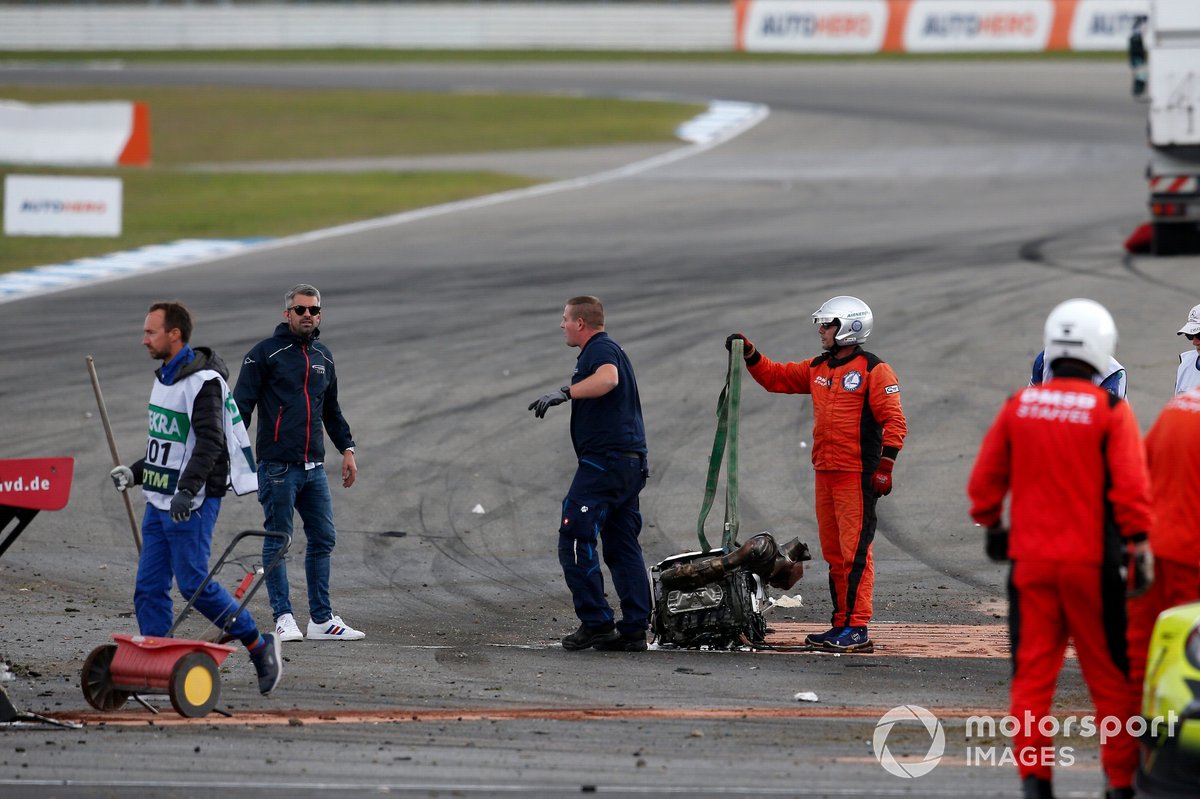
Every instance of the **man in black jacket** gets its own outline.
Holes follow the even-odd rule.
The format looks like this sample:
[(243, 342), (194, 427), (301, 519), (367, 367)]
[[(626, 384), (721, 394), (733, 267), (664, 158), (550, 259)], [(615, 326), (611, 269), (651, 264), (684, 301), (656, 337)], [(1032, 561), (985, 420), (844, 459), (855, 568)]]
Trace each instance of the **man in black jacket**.
[[(153, 303), (145, 320), (143, 343), (152, 359), (162, 360), (150, 398), (147, 455), (132, 465), (115, 467), (110, 474), (119, 492), (140, 483), (147, 502), (142, 525), (143, 545), (138, 565), (134, 603), (141, 635), (165, 637), (172, 625), (171, 581), (173, 576), (183, 596), (192, 597), (207, 575), (214, 525), (232, 473), (235, 492), (247, 493), (255, 488), (253, 465), (248, 458), (248, 439), (240, 419), (233, 413), (225, 363), (210, 348), (188, 346), (193, 324), (189, 310), (178, 302)], [(249, 612), (243, 609), (229, 625), (228, 634), (246, 645), (257, 672), (260, 692), (267, 695), (277, 685), (281, 672), (278, 637), (271, 632), (261, 636)], [(221, 628), (238, 604), (218, 581), (210, 581), (195, 598), (194, 607)]]
[[(255, 451), (258, 459), (259, 494), (267, 530), (292, 533), (294, 512), (300, 513), (307, 541), (305, 561), (310, 617), (306, 636), (311, 640), (360, 640), (366, 634), (349, 626), (332, 610), (329, 589), (331, 555), (336, 540), (331, 497), (323, 463), (325, 431), (342, 454), (341, 484), (348, 489), (357, 477), (353, 438), (339, 406), (336, 371), (331, 351), (318, 340), (321, 300), (318, 289), (301, 283), (285, 293), (284, 322), (277, 326), (273, 336), (255, 345), (245, 357), (233, 395), (247, 426), (256, 407), (260, 411)], [(283, 641), (304, 640), (291, 607), (286, 564), (281, 564), (267, 577), (266, 584), (279, 638)], [(267, 563), (280, 545), (272, 538), (264, 541), (263, 558)]]

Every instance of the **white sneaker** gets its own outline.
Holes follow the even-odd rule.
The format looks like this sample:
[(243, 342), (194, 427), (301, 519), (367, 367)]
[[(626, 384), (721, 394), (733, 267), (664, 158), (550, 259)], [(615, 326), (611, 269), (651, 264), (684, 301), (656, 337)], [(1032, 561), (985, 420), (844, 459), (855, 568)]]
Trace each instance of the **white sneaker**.
[(346, 641), (359, 640), (365, 638), (365, 632), (353, 629), (344, 622), (340, 616), (335, 615), (329, 621), (318, 624), (309, 619), (307, 633), (309, 640), (339, 640)]
[(284, 642), (302, 641), (304, 637), (299, 628), (293, 614), (287, 613), (280, 616), (276, 621), (275, 633), (279, 641)]

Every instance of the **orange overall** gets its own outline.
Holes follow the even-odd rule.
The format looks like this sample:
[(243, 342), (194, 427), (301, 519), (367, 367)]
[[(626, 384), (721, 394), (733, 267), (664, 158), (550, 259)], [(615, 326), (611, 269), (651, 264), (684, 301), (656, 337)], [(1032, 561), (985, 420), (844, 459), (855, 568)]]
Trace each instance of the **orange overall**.
[(829, 565), (829, 584), (832, 603), (831, 626), (836, 627), (866, 626), (872, 616), (874, 572), (872, 546), (876, 525), (876, 497), (869, 484), (882, 456), (896, 459), (908, 429), (901, 405), (898, 381), (891, 367), (874, 355), (857, 347), (846, 356), (834, 359), (827, 353), (805, 362), (778, 363), (762, 356), (747, 368), (754, 379), (771, 393), (811, 394), (814, 414), (812, 460), (816, 475), (815, 485), (817, 522), (823, 557)]

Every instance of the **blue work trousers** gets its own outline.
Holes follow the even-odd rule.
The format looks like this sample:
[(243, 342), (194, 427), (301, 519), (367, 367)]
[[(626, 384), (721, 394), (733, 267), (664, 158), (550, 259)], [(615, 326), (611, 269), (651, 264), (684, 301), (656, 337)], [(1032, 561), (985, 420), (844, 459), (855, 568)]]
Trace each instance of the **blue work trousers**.
[(559, 558), (578, 618), (589, 627), (606, 626), (614, 622), (614, 614), (605, 597), (604, 582), (597, 550), (598, 540), (602, 542), (604, 563), (609, 567), (613, 584), (620, 601), (622, 616), (616, 627), (625, 636), (647, 630), (650, 611), (650, 589), (639, 538), (642, 522), (639, 506), (639, 494), (646, 483), (648, 472), (644, 458), (613, 454), (605, 456), (587, 455), (580, 459), (575, 477), (563, 502), (559, 540)]
[[(298, 512), (303, 523), (306, 540), (305, 565), (310, 617), (316, 624), (331, 620), (332, 612), (329, 590), (331, 554), (336, 543), (336, 533), (333, 521), (332, 500), (325, 471), (321, 465), (307, 470), (303, 464), (268, 461), (260, 461), (258, 469), (258, 497), (264, 511), (265, 530), (293, 534), (293, 512)], [(273, 615), (277, 619), (291, 610), (286, 558), (265, 579)], [(263, 564), (269, 564), (282, 545), (279, 539), (268, 537), (263, 542)]]
[[(173, 523), (170, 513), (147, 504), (142, 523), (143, 544), (136, 579), (134, 603), (140, 634), (148, 636), (165, 636), (173, 623), (173, 606), (171, 594), (172, 576), (185, 599), (192, 597), (208, 573), (213, 531), (221, 503), (220, 498), (206, 498), (186, 522)], [(237, 608), (238, 602), (215, 578), (195, 600), (194, 607), (218, 627), (223, 627), (228, 616)], [(257, 628), (249, 612), (243, 609), (230, 626), (228, 633), (241, 641), (257, 633)]]

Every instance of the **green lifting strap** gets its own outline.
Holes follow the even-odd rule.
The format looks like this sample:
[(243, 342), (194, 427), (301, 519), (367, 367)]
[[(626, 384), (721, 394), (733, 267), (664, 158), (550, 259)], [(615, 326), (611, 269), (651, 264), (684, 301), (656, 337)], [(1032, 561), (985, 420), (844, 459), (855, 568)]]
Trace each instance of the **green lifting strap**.
[(718, 423), (710, 458), (705, 493), (697, 525), (697, 533), (702, 552), (707, 552), (711, 549), (704, 531), (704, 525), (715, 498), (721, 465), (727, 449), (728, 461), (726, 480), (726, 500), (722, 547), (725, 552), (731, 552), (735, 548), (739, 524), (737, 508), (737, 450), (743, 344), (742, 339), (732, 339), (726, 381), (719, 398), (717, 412)]

